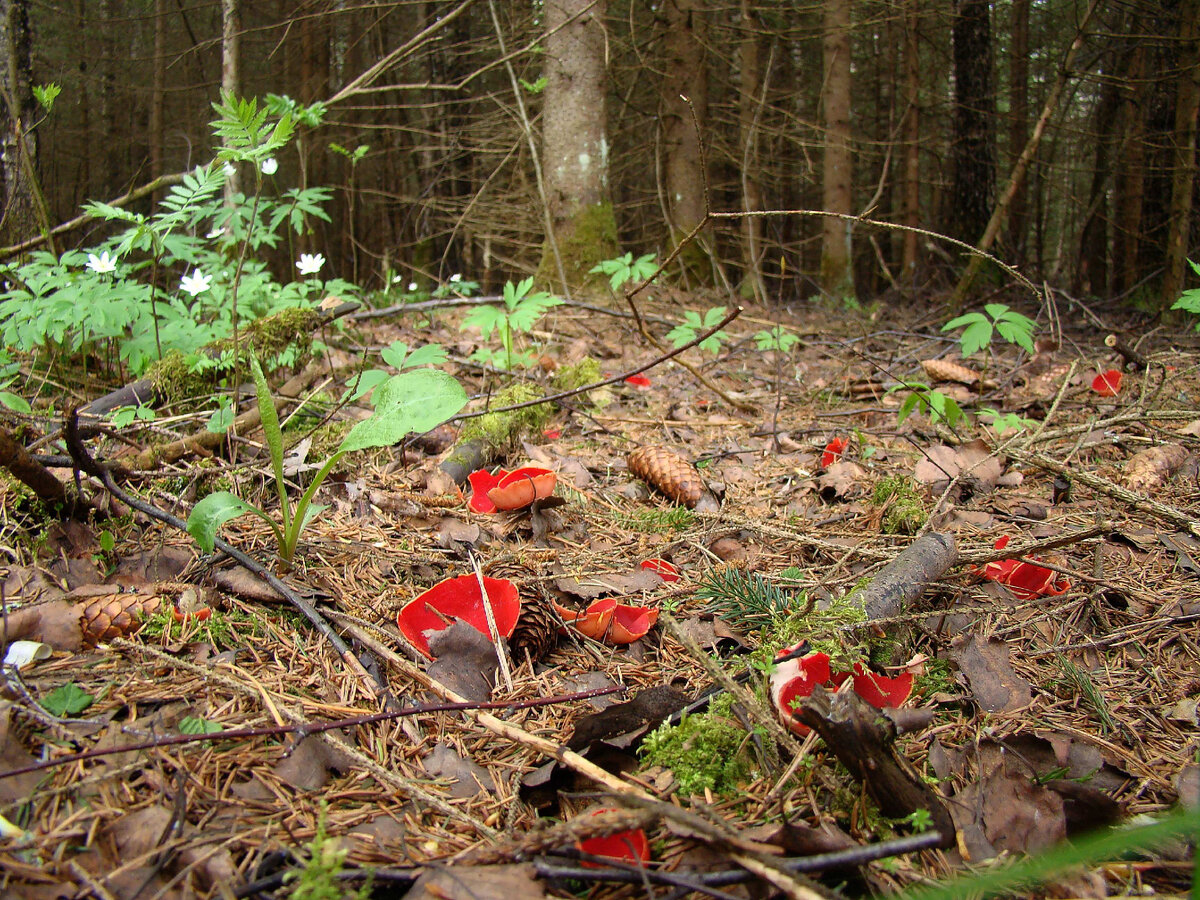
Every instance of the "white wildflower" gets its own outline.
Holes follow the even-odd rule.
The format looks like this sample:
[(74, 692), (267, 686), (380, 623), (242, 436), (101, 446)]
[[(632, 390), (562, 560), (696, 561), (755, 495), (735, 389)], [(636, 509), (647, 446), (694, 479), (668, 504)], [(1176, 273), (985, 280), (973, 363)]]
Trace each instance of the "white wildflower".
[(321, 253), (313, 254), (302, 253), (296, 265), (301, 275), (314, 275), (319, 273), (325, 262), (324, 256)]
[(269, 176), (274, 175), (278, 168), (278, 161), (273, 157), (269, 157), (262, 162), (261, 167), (262, 174)]
[(184, 274), (181, 278), (180, 283), (180, 288), (194, 298), (209, 289), (213, 276), (204, 274), (197, 269), (193, 275)]
[(459, 283), (462, 279), (461, 273), (455, 273), (451, 275), (449, 281), (452, 283)]
[(224, 234), (224, 230), (221, 226), (216, 226), (205, 235), (206, 239), (212, 240), (220, 237)]
[(98, 256), (89, 252), (86, 267), (98, 274), (114, 272), (116, 268), (117, 258), (110, 255), (108, 251), (104, 251)]
[(417, 282), (410, 282), (407, 287), (408, 292), (413, 292), (417, 291), (418, 287)]
[(228, 178), (232, 178), (236, 174), (236, 170), (234, 166), (230, 162), (226, 162), (223, 167), (224, 174)]

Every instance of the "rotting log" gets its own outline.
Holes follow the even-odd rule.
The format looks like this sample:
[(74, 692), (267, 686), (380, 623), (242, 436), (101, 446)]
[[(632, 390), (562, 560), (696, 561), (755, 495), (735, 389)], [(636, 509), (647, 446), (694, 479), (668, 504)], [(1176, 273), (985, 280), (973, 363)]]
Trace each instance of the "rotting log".
[(958, 555), (954, 537), (949, 534), (930, 532), (918, 538), (885, 567), (870, 583), (850, 595), (849, 601), (863, 608), (869, 621), (889, 618), (898, 614), (923, 594), (930, 584), (938, 579), (957, 563)]
[(17, 479), (33, 491), (40, 501), (50, 508), (66, 508), (67, 498), (64, 486), (51, 472), (29, 454), (25, 447), (15, 440), (6, 429), (0, 427), (0, 463)]
[(921, 808), (930, 812), (933, 827), (941, 836), (940, 848), (955, 846), (956, 832), (951, 815), (942, 800), (901, 755), (893, 749), (897, 729), (887, 717), (850, 690), (832, 694), (818, 685), (811, 695), (802, 701), (796, 713), (798, 719), (818, 733), (829, 748), (856, 779), (862, 782), (868, 793), (884, 815), (893, 818), (905, 818)]

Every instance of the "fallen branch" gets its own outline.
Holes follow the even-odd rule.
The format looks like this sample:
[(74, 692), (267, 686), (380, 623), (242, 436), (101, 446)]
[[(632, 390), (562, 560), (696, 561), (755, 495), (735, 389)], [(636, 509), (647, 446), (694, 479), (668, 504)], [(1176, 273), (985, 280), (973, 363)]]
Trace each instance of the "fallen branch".
[(917, 539), (891, 562), (868, 584), (850, 595), (849, 600), (862, 608), (870, 621), (892, 618), (921, 596), (932, 582), (936, 581), (957, 562), (957, 552), (954, 537), (948, 534), (930, 532)]
[(811, 696), (802, 700), (795, 716), (804, 724), (816, 731), (852, 775), (862, 783), (883, 814), (893, 818), (904, 818), (923, 808), (931, 814), (933, 827), (941, 837), (938, 847), (954, 846), (956, 831), (950, 813), (941, 800), (894, 748), (895, 726), (875, 708), (862, 699), (852, 690), (831, 694), (818, 684)]

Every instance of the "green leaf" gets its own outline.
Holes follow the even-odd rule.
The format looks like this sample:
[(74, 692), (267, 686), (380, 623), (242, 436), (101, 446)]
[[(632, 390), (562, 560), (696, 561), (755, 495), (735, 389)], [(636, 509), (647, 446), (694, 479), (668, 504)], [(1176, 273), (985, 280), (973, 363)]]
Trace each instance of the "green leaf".
[(228, 491), (220, 491), (208, 495), (196, 503), (188, 517), (186, 525), (188, 531), (206, 554), (213, 551), (216, 535), (221, 526), (226, 522), (247, 513), (265, 514)]
[(232, 424), (234, 417), (233, 411), (231, 407), (228, 403), (224, 403), (217, 410), (212, 413), (206, 426), (208, 431), (218, 434), (224, 434)]
[(251, 354), (250, 362), (251, 370), (256, 390), (256, 397), (262, 426), (270, 454), (276, 489), (281, 503), (281, 514), (283, 530), (287, 530), (290, 520), (290, 515), (283, 469), (283, 439), (279, 420), (270, 388), (257, 357)]
[(59, 717), (78, 715), (92, 705), (94, 701), (94, 696), (86, 692), (73, 682), (69, 682), (52, 691), (42, 699), (42, 706), (53, 715)]
[(913, 392), (906, 397), (898, 411), (898, 424), (902, 424), (905, 419), (914, 409), (920, 406), (923, 412), (927, 405), (923, 396), (919, 393)]
[(992, 323), (982, 320), (973, 323), (967, 327), (959, 338), (963, 358), (967, 357), (990, 344), (993, 328)]
[(218, 723), (210, 721), (200, 717), (192, 716), (187, 716), (179, 720), (177, 727), (181, 734), (195, 735), (200, 734), (215, 734), (223, 731), (223, 726)]
[(11, 392), (4, 390), (0, 390), (0, 404), (14, 411), (27, 414), (31, 412), (31, 408), (28, 402), (23, 398)]
[(472, 327), (477, 327), (481, 330), (483, 339), (489, 339), (498, 326), (505, 321), (505, 313), (493, 306), (480, 306), (471, 312), (463, 321), (460, 326), (460, 331)]
[(418, 369), (400, 373), (383, 384), (377, 392), (374, 415), (355, 425), (339, 446), (339, 451), (346, 452), (377, 447), (392, 446), (411, 433), (425, 433), (455, 415), (466, 405), (467, 395), (461, 384), (451, 375), (437, 369)]
[(36, 85), (32, 87), (32, 92), (35, 99), (39, 105), (43, 107), (47, 113), (51, 112), (56, 98), (60, 95), (62, 89), (60, 85), (52, 82), (45, 85)]
[(414, 349), (403, 358), (403, 366), (396, 366), (397, 369), (404, 368), (415, 368), (430, 365), (440, 365), (446, 362), (448, 358), (444, 347), (437, 343), (430, 343)]
[(380, 369), (373, 369), (356, 376), (351, 382), (343, 398), (351, 402), (358, 400), (391, 376), (387, 371)]
[(951, 320), (941, 327), (941, 331), (944, 332), (969, 325), (979, 322), (987, 324), (987, 320), (981, 313), (975, 312), (971, 312), (955, 318)]
[(1024, 322), (1008, 318), (998, 321), (996, 325), (996, 329), (1002, 337), (1010, 343), (1017, 344), (1032, 355), (1036, 352), (1032, 337), (1033, 323), (1025, 317), (1017, 315)]

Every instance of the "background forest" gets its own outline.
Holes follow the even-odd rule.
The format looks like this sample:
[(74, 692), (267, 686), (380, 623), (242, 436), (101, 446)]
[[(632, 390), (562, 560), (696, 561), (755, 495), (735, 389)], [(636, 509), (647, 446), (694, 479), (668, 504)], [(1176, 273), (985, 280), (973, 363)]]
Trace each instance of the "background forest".
[[(394, 276), (426, 286), (465, 272), (488, 290), (540, 265), (548, 211), (559, 228), (571, 203), (611, 203), (620, 249), (663, 253), (704, 217), (706, 184), (713, 211), (821, 209), (938, 232), (974, 245), (982, 240), (1032, 279), (1083, 296), (1131, 298), (1155, 306), (1177, 299), (1192, 241), (1197, 104), (1197, 6), (1196, 0), (1100, 2), (1010, 0), (765, 2), (570, 0), (547, 9), (539, 2), (382, 2), (378, 0), (139, 0), (6, 1), (8, 76), (4, 243), (12, 246), (76, 215), (84, 200), (109, 199), (212, 158), (211, 107), (222, 85), (241, 96), (286, 95), (305, 105), (326, 103), (326, 117), (281, 158), (276, 184), (332, 186), (331, 222), (313, 220), (299, 250), (324, 252), (337, 276), (381, 288)], [(917, 295), (932, 283), (951, 283), (965, 258), (962, 249), (929, 236), (810, 215), (710, 220), (678, 275), (766, 300)], [(555, 167), (535, 159), (590, 140), (601, 147), (591, 186), (556, 182)], [(14, 135), (14, 113), (34, 158), (45, 204), (31, 198)], [(54, 83), (63, 89), (49, 114), (33, 100), (32, 87)], [(615, 255), (605, 224), (585, 266)], [(93, 222), (55, 239), (66, 246), (98, 238)]]

